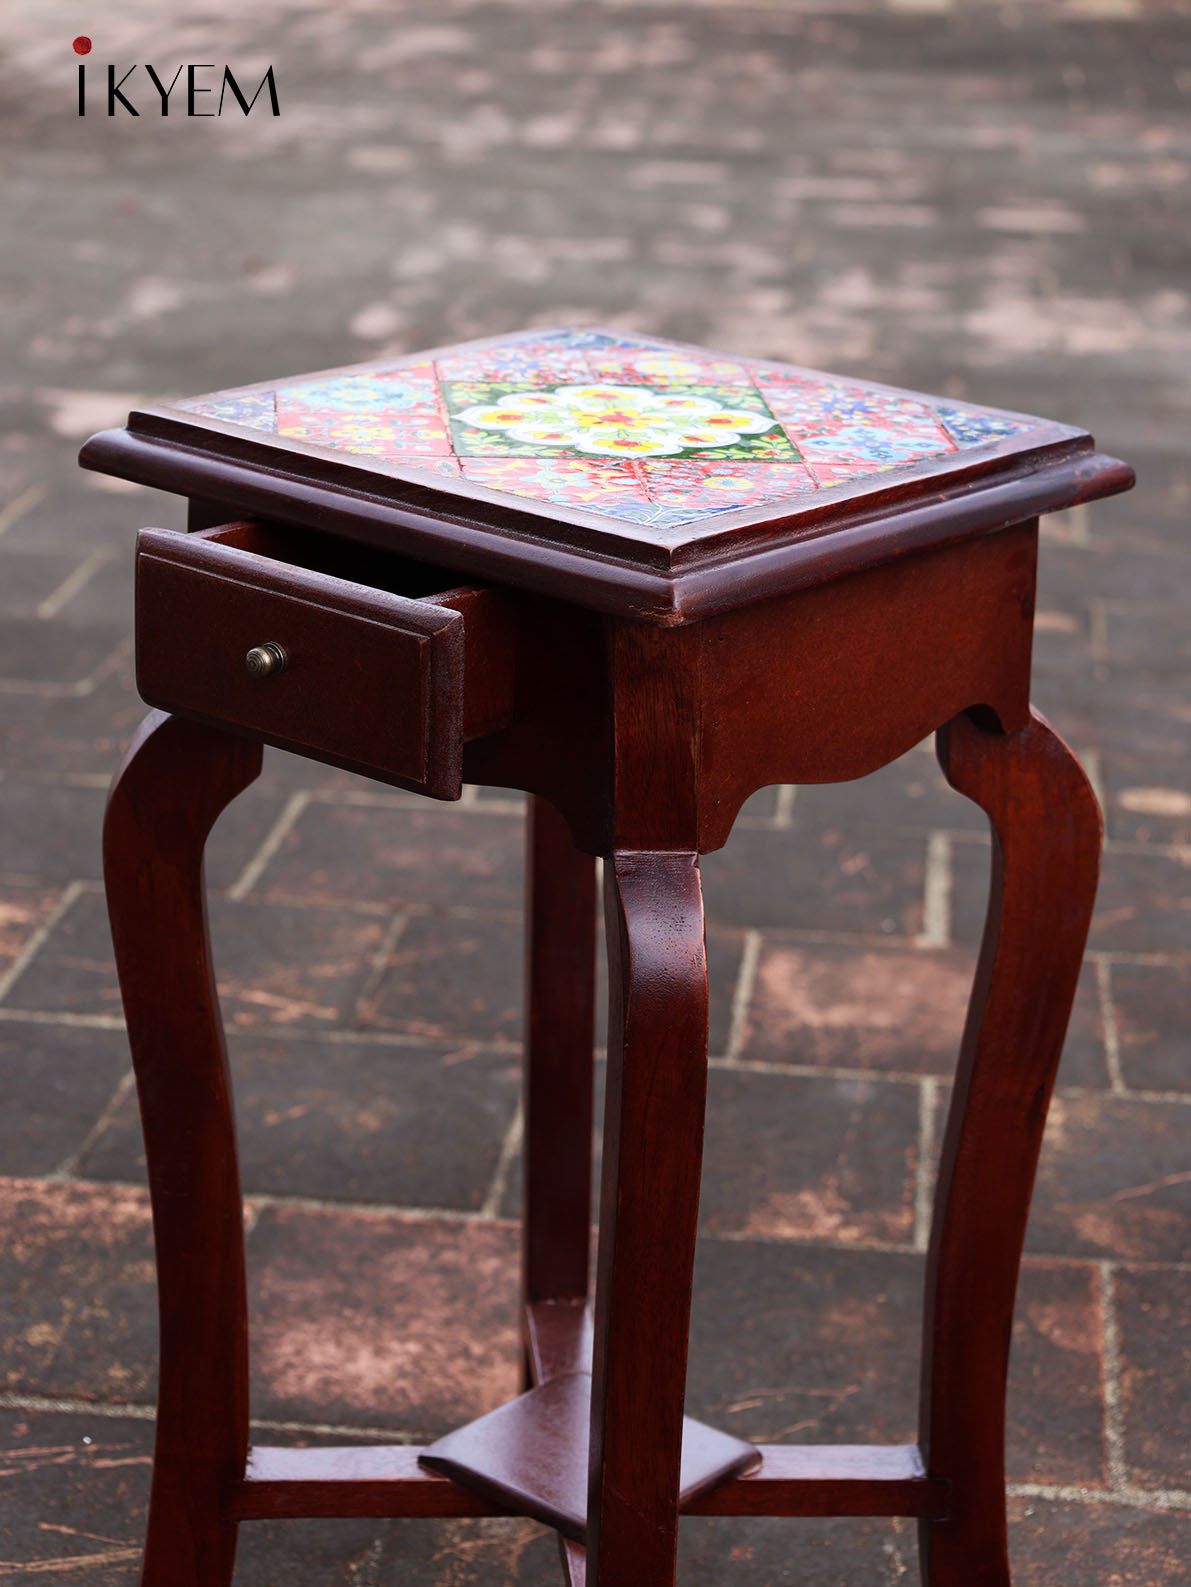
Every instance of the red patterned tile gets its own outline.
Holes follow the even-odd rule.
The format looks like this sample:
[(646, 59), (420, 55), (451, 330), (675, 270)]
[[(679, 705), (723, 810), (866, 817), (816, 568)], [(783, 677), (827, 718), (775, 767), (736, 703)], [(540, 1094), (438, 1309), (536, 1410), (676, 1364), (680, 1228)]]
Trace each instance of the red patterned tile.
[(445, 380), (470, 381), (519, 382), (545, 385), (588, 381), (594, 373), (582, 350), (531, 340), (455, 353), (437, 360), (438, 378)]
[(683, 504), (708, 512), (752, 505), (814, 490), (817, 482), (802, 463), (740, 463), (736, 461), (718, 462), (684, 459), (672, 462), (652, 460), (637, 465), (650, 499), (665, 506), (679, 506)]
[(460, 461), (465, 478), (497, 490), (593, 508), (619, 501), (639, 501), (643, 494), (632, 464), (590, 461), (553, 457), (465, 458)]

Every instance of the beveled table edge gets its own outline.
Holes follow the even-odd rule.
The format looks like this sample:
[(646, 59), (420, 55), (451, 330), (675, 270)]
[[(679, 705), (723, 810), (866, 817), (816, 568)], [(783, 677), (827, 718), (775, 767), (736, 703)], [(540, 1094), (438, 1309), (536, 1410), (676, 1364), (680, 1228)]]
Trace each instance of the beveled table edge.
[(1057, 450), (984, 461), (984, 472), (939, 475), (911, 495), (892, 486), (859, 499), (850, 513), (824, 501), (826, 521), (807, 524), (805, 514), (768, 517), (748, 543), (696, 544), (681, 564), (642, 564), (639, 541), (633, 558), (541, 535), (542, 520), (570, 528), (546, 513), (514, 510), (497, 525), (463, 508), (479, 505), (469, 497), (455, 497), (458, 510), (446, 514), (441, 491), (424, 500), (401, 500), (333, 478), (315, 479), (244, 457), (191, 446), (129, 428), (102, 431), (80, 449), (80, 466), (205, 502), (228, 505), (230, 515), (252, 514), (344, 536), (467, 574), (668, 627), (846, 575), (905, 554), (978, 536), (1036, 516), (1129, 489), (1135, 478), (1129, 465), (1092, 449), (1091, 438), (1077, 431)]

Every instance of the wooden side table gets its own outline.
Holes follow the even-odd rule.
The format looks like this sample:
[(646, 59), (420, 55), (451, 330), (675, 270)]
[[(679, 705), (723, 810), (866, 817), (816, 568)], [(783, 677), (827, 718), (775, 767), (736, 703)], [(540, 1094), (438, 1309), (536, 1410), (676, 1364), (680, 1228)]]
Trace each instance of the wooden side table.
[[(1101, 823), (1090, 785), (1066, 747), (1028, 704), (1038, 514), (1128, 488), (1133, 475), (1078, 430), (1026, 417), (609, 331), (534, 332), (140, 411), (84, 447), (83, 464), (188, 496), (192, 533), (144, 530), (138, 548), (138, 678), (150, 715), (114, 783), (105, 830), (110, 911), (146, 1138), (160, 1280), (161, 1378), (144, 1587), (225, 1587), (240, 1521), (252, 1517), (535, 1515), (559, 1529), (569, 1583), (661, 1587), (673, 1583), (678, 1515), (902, 1515), (920, 1518), (924, 1577), (935, 1587), (1002, 1587), (1009, 1582), (1003, 1478), (1005, 1386), (1015, 1288), (1034, 1171), (1095, 891)], [(211, 823), (256, 774), (265, 742), (445, 800), (469, 781), (527, 790), (531, 800), (524, 1307), (525, 1394), (428, 1448), (250, 1449), (244, 1255), (231, 1093), (205, 919), (202, 854)], [(708, 995), (698, 856), (725, 844), (742, 801), (762, 785), (850, 780), (882, 767), (935, 729), (946, 778), (988, 813), (994, 834), (991, 901), (947, 1124), (927, 1266), (919, 1443), (901, 1447), (750, 1446), (682, 1416), (706, 1081)], [(611, 999), (603, 1184), (594, 1316), (588, 1307), (595, 856), (603, 856)]]

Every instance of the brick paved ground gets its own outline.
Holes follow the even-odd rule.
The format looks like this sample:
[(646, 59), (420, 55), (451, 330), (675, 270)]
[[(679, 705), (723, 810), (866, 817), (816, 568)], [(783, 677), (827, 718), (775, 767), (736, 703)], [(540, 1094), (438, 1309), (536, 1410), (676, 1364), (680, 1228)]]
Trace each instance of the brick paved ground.
[[(1188, 654), (1188, 175), (1191, 23), (1185, 7), (1102, 0), (1013, 6), (860, 0), (695, 4), (482, 0), (203, 7), (184, 22), (141, 0), (53, 21), (30, 0), (6, 6), (5, 431), (0, 447), (0, 707), (5, 733), (0, 803), (0, 1428), (0, 1578), (121, 1587), (136, 1579), (153, 1396), (153, 1280), (140, 1151), (98, 884), (97, 833), (105, 783), (140, 710), (129, 679), (130, 540), (142, 522), (180, 523), (176, 503), (76, 473), (76, 443), (142, 396), (197, 391), (520, 326), (584, 317), (947, 391), (1082, 423), (1140, 467), (1136, 495), (1052, 520), (1045, 536), (1035, 698), (1082, 755), (1104, 796), (1110, 837), (1103, 888), (1042, 1170), (1016, 1329), (1010, 1428), (1013, 1540), (1021, 1587), (1175, 1587), (1191, 1558), (1191, 1085), (1182, 990), (1191, 935)], [(257, 1430), (271, 1440), (423, 1435), (494, 1405), (514, 1391), (520, 807), (482, 791), (447, 809), (277, 756), (214, 837), (213, 914), (237, 1071), (249, 1206)], [(926, 746), (864, 783), (758, 795), (726, 851), (707, 860), (715, 1054), (690, 1398), (695, 1413), (765, 1440), (911, 1437), (916, 1315), (933, 1157), (982, 905), (988, 849), (978, 816), (945, 789)], [(246, 1526), (237, 1581), (247, 1584), (547, 1584), (556, 1572), (549, 1536), (525, 1523), (384, 1524), (361, 1522)], [(685, 1583), (871, 1587), (914, 1578), (913, 1531), (901, 1523), (695, 1522), (684, 1535)], [(285, 111), (277, 122), (76, 119), (69, 37), (82, 26), (96, 35), (96, 60), (275, 62)]]

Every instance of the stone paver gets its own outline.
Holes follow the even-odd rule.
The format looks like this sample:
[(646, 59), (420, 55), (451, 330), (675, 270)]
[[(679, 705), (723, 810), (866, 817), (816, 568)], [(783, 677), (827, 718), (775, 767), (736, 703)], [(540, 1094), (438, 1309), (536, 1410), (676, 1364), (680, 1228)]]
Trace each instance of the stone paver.
[[(151, 1436), (156, 1301), (143, 1167), (97, 866), (102, 793), (142, 709), (131, 682), (129, 555), (137, 526), (183, 524), (176, 500), (78, 472), (77, 444), (142, 399), (199, 392), (536, 324), (599, 321), (1071, 419), (1139, 467), (1136, 493), (1043, 524), (1034, 698), (1085, 761), (1106, 807), (1105, 872), (1043, 1159), (1015, 1327), (1008, 1442), (1016, 1587), (1182, 1587), (1191, 1550), (1190, 1089), (1186, 1027), (1191, 916), (1191, 708), (1188, 410), (1191, 9), (1183, 0), (1042, 0), (1036, 5), (893, 0), (592, 0), (294, 0), (179, 19), (144, 0), (116, 0), (89, 22), (97, 61), (275, 63), (281, 118), (76, 117), (71, 25), (32, 0), (13, 0), (0, 65), (6, 136), (0, 543), (0, 1577), (130, 1587), (137, 1578)], [(258, 1442), (415, 1436), (447, 1428), (515, 1392), (523, 800), (497, 789), (440, 807), (271, 751), (259, 783), (219, 822), (211, 843), (212, 921), (243, 1129)], [(875, 776), (845, 786), (763, 790), (747, 803), (729, 847), (706, 861), (714, 1059), (690, 1387), (691, 1411), (754, 1438), (912, 1438), (922, 1268), (934, 1163), (986, 896), (990, 853), (980, 812), (948, 789), (926, 744)], [(237, 1587), (544, 1586), (558, 1579), (553, 1539), (528, 1522), (394, 1523), (362, 1520), (245, 1525)], [(900, 1587), (917, 1569), (910, 1522), (698, 1521), (682, 1533), (684, 1587)]]
[[(518, 1106), (520, 1073), (517, 1054), (484, 1052), (465, 1045), (442, 1049), (374, 1041), (337, 1041), (281, 1033), (237, 1044), (236, 1089), (242, 1183), (246, 1193), (479, 1212), (483, 1208)], [(144, 1180), (144, 1156), (134, 1096), (130, 1091), (79, 1160), (78, 1171), (89, 1178), (124, 1182)]]

